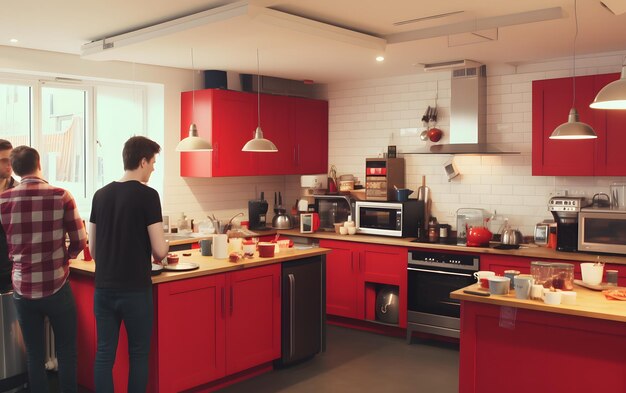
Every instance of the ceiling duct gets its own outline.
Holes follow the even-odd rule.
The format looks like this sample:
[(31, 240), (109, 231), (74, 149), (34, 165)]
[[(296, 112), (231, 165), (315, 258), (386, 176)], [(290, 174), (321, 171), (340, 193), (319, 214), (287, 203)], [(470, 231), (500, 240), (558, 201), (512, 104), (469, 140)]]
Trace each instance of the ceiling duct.
[(432, 71), (451, 70), (465, 68), (479, 67), (481, 64), (475, 61), (466, 59), (457, 60), (435, 63), (428, 63), (424, 64), (424, 71)]
[(240, 74), (242, 91), (256, 93), (259, 88), (261, 93), (309, 98), (315, 98), (315, 85), (306, 83), (301, 80), (294, 80), (260, 75)]

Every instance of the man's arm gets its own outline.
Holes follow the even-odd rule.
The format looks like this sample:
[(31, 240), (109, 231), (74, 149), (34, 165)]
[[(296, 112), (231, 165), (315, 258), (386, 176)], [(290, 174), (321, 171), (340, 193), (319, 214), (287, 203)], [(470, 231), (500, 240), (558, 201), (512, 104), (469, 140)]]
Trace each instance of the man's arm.
[(68, 193), (66, 193), (66, 200), (64, 204), (64, 227), (70, 240), (70, 244), (68, 248), (68, 253), (70, 258), (76, 258), (80, 252), (84, 250), (87, 242), (87, 238), (83, 222), (79, 214), (73, 197)]
[(160, 220), (159, 222), (152, 224), (147, 227), (152, 249), (152, 255), (155, 260), (160, 261), (168, 255), (169, 249), (169, 245), (166, 241), (164, 235), (162, 222)]
[(91, 222), (89, 223), (89, 227), (88, 236), (89, 240), (88, 244), (90, 253), (91, 254), (93, 258), (95, 258), (96, 252), (96, 224)]

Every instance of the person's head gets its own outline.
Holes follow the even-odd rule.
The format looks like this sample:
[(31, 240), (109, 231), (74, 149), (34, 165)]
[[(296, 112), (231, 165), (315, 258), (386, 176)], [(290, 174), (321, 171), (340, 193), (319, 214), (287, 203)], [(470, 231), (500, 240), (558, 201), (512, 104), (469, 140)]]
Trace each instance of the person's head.
[(11, 162), (10, 157), (11, 152), (13, 148), (12, 144), (8, 141), (0, 138), (0, 179), (7, 179), (11, 176), (12, 172)]
[(142, 181), (147, 182), (151, 174), (154, 170), (155, 159), (155, 155), (159, 153), (161, 149), (159, 144), (143, 136), (134, 136), (127, 140), (124, 146), (122, 154), (125, 171), (131, 171), (138, 170), (142, 171)]
[(13, 149), (10, 155), (11, 163), (14, 171), (18, 176), (23, 177), (29, 175), (36, 174), (41, 169), (40, 164), (40, 157), (38, 152), (33, 148), (22, 145)]

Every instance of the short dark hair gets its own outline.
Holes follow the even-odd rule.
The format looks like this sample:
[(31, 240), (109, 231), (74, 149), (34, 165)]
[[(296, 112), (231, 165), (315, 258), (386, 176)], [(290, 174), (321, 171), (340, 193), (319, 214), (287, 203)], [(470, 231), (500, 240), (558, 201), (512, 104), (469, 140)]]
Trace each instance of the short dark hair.
[(154, 156), (160, 152), (161, 148), (159, 144), (143, 136), (133, 136), (125, 142), (122, 154), (123, 158), (124, 170), (133, 170), (139, 167), (142, 159), (151, 160)]
[(0, 151), (3, 151), (13, 149), (12, 143), (7, 140), (3, 139), (0, 139)]
[(34, 173), (39, 168), (40, 162), (40, 155), (34, 148), (23, 145), (13, 149), (10, 155), (11, 163), (14, 172), (21, 177)]

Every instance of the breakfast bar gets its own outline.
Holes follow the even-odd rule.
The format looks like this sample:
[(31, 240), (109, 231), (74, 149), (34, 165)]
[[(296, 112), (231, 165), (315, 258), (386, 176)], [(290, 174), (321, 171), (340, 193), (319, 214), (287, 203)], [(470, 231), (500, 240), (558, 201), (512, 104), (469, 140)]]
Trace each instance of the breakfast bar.
[[(287, 333), (282, 327), (285, 310), (282, 304), (284, 282), (281, 276), (286, 263), (290, 266), (306, 263), (316, 264), (322, 270), (317, 270), (317, 288), (307, 287), (310, 293), (314, 289), (321, 292), (317, 310), (312, 310), (322, 319), (324, 312), (324, 272), (326, 249), (320, 248), (298, 249), (282, 249), (274, 257), (260, 258), (256, 252), (253, 257), (233, 262), (200, 255), (200, 250), (188, 250), (176, 253), (180, 259), (179, 263), (190, 262), (198, 265), (197, 269), (178, 272), (165, 272), (152, 277), (153, 289), (154, 315), (148, 392), (174, 392), (197, 388), (207, 392), (272, 369), (274, 361), (281, 359), (281, 341)], [(77, 259), (70, 262), (70, 278), (76, 301), (78, 318), (78, 384), (94, 391), (93, 368), (96, 350), (96, 325), (93, 312), (95, 262)], [(122, 326), (114, 371), (115, 391), (125, 392), (128, 373), (128, 353), (126, 333)], [(299, 306), (300, 317), (307, 312), (313, 303)], [(323, 346), (323, 329), (321, 340)]]
[(577, 299), (574, 305), (548, 305), (539, 300), (521, 300), (516, 298), (513, 292), (506, 295), (479, 296), (465, 293), (464, 290), (481, 291), (479, 285), (475, 284), (452, 293), (451, 298), (461, 300), (461, 322), (459, 393), (519, 392), (537, 391), (546, 392), (581, 392), (626, 391), (626, 301), (609, 300), (600, 292), (576, 286)]

